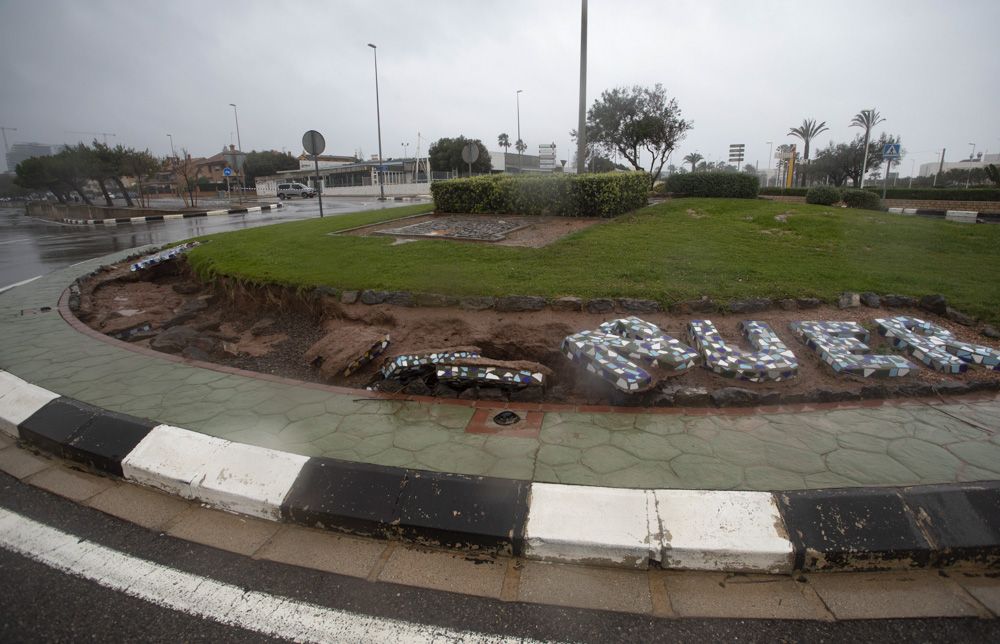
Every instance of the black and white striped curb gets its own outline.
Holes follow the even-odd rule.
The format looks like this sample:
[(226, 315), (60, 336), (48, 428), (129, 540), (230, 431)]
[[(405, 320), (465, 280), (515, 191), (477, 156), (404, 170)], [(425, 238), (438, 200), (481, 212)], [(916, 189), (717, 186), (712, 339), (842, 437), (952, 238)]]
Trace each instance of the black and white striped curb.
[(260, 206), (181, 213), (119, 218), (97, 219), (78, 219), (66, 218), (60, 219), (64, 223), (82, 225), (100, 225), (111, 226), (121, 224), (135, 224), (222, 215), (257, 213), (281, 208), (282, 204), (277, 203)]
[(116, 476), (232, 512), (356, 534), (556, 561), (643, 568), (654, 566), (674, 569), (785, 573), (797, 570), (867, 569), (949, 566), (962, 563), (995, 566), (1000, 562), (1000, 482), (890, 488), (858, 488), (780, 492), (621, 489), (541, 483), (507, 479), (432, 472), (297, 455), (229, 441), (104, 410), (52, 393), (0, 370), (0, 431), (38, 448)]

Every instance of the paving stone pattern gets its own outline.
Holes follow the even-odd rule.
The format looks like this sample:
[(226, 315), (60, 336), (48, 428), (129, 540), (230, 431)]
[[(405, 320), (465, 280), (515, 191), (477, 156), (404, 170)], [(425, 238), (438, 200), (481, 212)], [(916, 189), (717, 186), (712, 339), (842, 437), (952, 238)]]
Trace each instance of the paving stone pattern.
[(366, 399), (363, 392), (348, 395), (234, 375), (149, 357), (82, 335), (63, 321), (56, 309), (60, 293), (78, 275), (115, 260), (106, 257), (75, 268), (56, 272), (25, 286), (0, 294), (0, 367), (43, 388), (107, 409), (172, 424), (224, 438), (311, 456), (325, 456), (385, 465), (549, 482), (635, 487), (774, 490), (870, 485), (900, 485), (1000, 479), (1000, 399), (932, 404), (917, 402), (871, 408), (746, 415), (546, 412), (537, 437), (466, 433), (474, 411), (471, 407)]

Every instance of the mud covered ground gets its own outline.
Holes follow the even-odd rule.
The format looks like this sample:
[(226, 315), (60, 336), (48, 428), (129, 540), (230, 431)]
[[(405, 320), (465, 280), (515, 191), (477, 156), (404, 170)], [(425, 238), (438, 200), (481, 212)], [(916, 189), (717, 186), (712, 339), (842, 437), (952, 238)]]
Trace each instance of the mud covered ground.
[[(944, 375), (921, 366), (904, 378), (879, 379), (837, 375), (789, 331), (788, 322), (799, 320), (855, 320), (874, 330), (873, 318), (908, 314), (938, 323), (966, 341), (997, 347), (997, 341), (984, 338), (976, 330), (916, 309), (840, 309), (824, 306), (803, 311), (772, 310), (748, 315), (650, 313), (638, 315), (676, 338), (687, 340), (685, 324), (696, 317), (712, 319), (724, 336), (748, 349), (736, 325), (748, 317), (767, 322), (799, 358), (799, 376), (781, 383), (755, 383), (725, 378), (699, 366), (680, 374), (653, 373), (662, 380), (650, 392), (624, 395), (569, 361), (559, 350), (563, 337), (629, 313), (596, 314), (547, 310), (524, 313), (341, 303), (340, 299), (317, 290), (300, 295), (276, 288), (243, 289), (224, 282), (204, 285), (188, 274), (182, 260), (132, 274), (124, 264), (83, 281), (78, 316), (94, 330), (125, 341), (193, 359), (302, 380), (358, 388), (369, 387), (415, 395), (601, 405), (743, 405), (812, 402), (927, 395), (947, 395), (1000, 387), (1000, 373), (973, 366), (964, 374)], [(378, 370), (387, 356), (460, 346), (478, 346), (485, 358), (534, 361), (552, 370), (546, 388), (512, 391), (482, 387), (458, 388), (435, 382), (434, 376), (402, 382), (382, 380)], [(349, 338), (360, 330), (384, 332), (392, 339), (386, 353), (347, 377), (306, 361), (305, 354), (323, 338)], [(873, 331), (871, 346), (875, 353), (894, 353), (892, 347)]]

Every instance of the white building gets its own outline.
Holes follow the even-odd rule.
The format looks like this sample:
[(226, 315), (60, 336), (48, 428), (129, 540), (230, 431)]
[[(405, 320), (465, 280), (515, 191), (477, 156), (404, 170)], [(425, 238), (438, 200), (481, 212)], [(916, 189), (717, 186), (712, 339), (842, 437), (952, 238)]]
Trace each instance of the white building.
[(1000, 153), (980, 156), (975, 160), (964, 159), (957, 162), (945, 162), (942, 169), (940, 161), (924, 163), (919, 166), (918, 176), (923, 177), (928, 177), (937, 173), (941, 167), (943, 172), (947, 172), (953, 169), (967, 170), (978, 169), (985, 169), (986, 165), (993, 164), (1000, 165)]

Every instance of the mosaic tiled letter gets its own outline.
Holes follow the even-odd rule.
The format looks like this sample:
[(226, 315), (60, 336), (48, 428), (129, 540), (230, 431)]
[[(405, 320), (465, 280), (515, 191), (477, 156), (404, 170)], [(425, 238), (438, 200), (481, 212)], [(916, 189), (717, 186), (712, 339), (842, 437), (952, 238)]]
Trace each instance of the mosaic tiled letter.
[(774, 333), (767, 323), (755, 321), (744, 321), (740, 323), (740, 329), (755, 351), (749, 352), (728, 344), (723, 339), (712, 322), (708, 320), (694, 320), (687, 325), (692, 342), (700, 352), (705, 361), (705, 367), (721, 375), (754, 382), (787, 380), (797, 375), (798, 365), (794, 354)]
[(403, 355), (387, 360), (381, 369), (382, 376), (387, 379), (400, 377), (417, 372), (432, 370), (436, 365), (454, 363), (457, 359), (479, 358), (481, 354), (471, 351), (448, 351), (444, 352), (423, 353)]
[(849, 321), (802, 321), (789, 323), (790, 330), (804, 343), (819, 354), (821, 359), (837, 373), (846, 373), (863, 377), (901, 377), (910, 373), (915, 366), (901, 356), (872, 354), (867, 344), (871, 338), (868, 331), (857, 322)]
[(653, 386), (653, 375), (635, 363), (641, 362), (647, 365), (675, 372), (685, 371), (696, 364), (699, 355), (688, 346), (666, 334), (656, 326), (636, 317), (631, 317), (611, 321), (601, 324), (598, 331), (583, 331), (565, 338), (561, 348), (567, 358), (582, 365), (590, 372), (613, 385), (616, 389), (628, 393), (643, 391)]
[(390, 343), (390, 335), (385, 335), (382, 339), (377, 342), (360, 356), (351, 361), (345, 369), (342, 375), (348, 376), (370, 362), (375, 358), (384, 352)]
[(938, 371), (948, 373), (958, 373), (966, 371), (969, 364), (975, 364), (994, 370), (1000, 370), (1000, 351), (987, 347), (960, 341), (948, 330), (935, 324), (916, 318), (905, 316), (899, 316), (891, 318), (875, 320), (879, 333), (889, 339), (896, 348), (905, 350), (918, 360)]
[(458, 382), (491, 386), (511, 386), (515, 387), (536, 386), (544, 386), (545, 382), (544, 374), (527, 370), (518, 370), (493, 367), (444, 365), (437, 368), (436, 373), (438, 380), (444, 382)]

